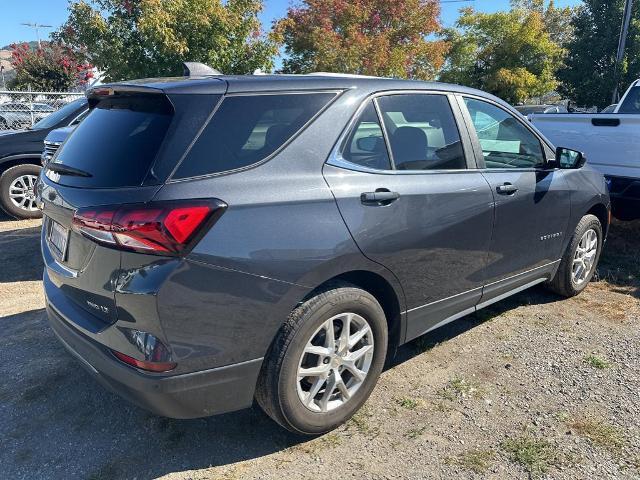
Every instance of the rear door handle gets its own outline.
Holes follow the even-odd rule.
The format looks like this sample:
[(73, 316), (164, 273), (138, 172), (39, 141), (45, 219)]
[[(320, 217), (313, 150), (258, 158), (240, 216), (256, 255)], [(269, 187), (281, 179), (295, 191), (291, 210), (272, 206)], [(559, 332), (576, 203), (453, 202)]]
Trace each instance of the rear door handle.
[(499, 194), (506, 195), (510, 195), (515, 194), (518, 190), (518, 189), (515, 185), (508, 183), (504, 183), (506, 184), (500, 185), (497, 187), (497, 191)]
[(367, 205), (382, 205), (380, 206), (388, 205), (397, 200), (401, 195), (397, 192), (393, 192), (386, 189), (379, 189), (374, 192), (365, 192), (361, 194), (360, 199), (362, 204)]

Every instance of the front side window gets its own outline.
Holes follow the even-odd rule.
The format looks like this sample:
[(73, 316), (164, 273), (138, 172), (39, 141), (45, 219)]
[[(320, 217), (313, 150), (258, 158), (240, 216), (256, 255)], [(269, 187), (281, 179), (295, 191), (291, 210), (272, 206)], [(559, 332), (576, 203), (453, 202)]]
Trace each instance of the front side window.
[(232, 170), (252, 165), (265, 159), (277, 150), (291, 138), (311, 119), (335, 97), (335, 93), (303, 93), (299, 94), (280, 94), (231, 96), (224, 99), (221, 105), (179, 167), (173, 178), (188, 178)]
[(465, 97), (465, 102), (478, 137), (485, 162), (486, 168), (535, 168), (544, 166), (544, 155), (541, 143), (537, 137), (513, 116), (504, 110), (487, 102)]
[(391, 166), (380, 122), (373, 102), (369, 100), (366, 105), (355, 124), (353, 129), (346, 139), (342, 153), (343, 158), (350, 162), (364, 167), (382, 170), (390, 170)]
[(447, 97), (439, 94), (401, 94), (381, 97), (377, 100), (379, 105), (384, 125), (389, 141), (394, 165), (397, 170), (437, 170), (466, 169), (467, 165), (457, 125)]

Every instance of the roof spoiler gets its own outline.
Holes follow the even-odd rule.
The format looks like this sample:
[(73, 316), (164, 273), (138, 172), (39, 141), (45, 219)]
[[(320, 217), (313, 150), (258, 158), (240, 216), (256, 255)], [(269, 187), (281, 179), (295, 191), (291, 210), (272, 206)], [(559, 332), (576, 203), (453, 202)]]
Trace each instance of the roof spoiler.
[(198, 62), (183, 62), (183, 75), (187, 77), (199, 76), (216, 75), (222, 75), (221, 72), (205, 64)]

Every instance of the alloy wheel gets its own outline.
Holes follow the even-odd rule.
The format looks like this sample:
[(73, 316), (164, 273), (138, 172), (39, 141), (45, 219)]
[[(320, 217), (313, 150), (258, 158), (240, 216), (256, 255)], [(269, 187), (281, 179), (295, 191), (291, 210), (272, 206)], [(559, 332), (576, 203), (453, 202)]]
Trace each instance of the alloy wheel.
[(586, 281), (594, 267), (594, 265), (598, 249), (598, 237), (597, 232), (593, 229), (589, 229), (583, 234), (577, 247), (574, 256), (572, 268), (572, 279), (576, 285), (580, 285)]
[(9, 198), (14, 205), (22, 210), (31, 212), (37, 210), (36, 200), (35, 196), (34, 187), (38, 177), (34, 175), (22, 175), (13, 180), (9, 187)]
[(371, 366), (374, 350), (374, 339), (372, 329), (364, 317), (354, 313), (342, 313), (328, 319), (316, 330), (307, 343), (299, 361), (297, 376), (297, 392), (300, 400), (305, 407), (315, 412), (328, 412), (340, 407), (349, 401), (364, 382)]

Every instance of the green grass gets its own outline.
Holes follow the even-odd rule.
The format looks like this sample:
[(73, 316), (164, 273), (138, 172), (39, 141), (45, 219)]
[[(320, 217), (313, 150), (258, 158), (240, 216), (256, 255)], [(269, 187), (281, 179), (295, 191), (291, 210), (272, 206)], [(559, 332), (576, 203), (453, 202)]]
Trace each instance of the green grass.
[(398, 399), (397, 398), (396, 403), (400, 406), (407, 409), (412, 410), (416, 409), (418, 406), (418, 401), (414, 399), (406, 397), (402, 398)]
[(369, 406), (365, 405), (348, 421), (347, 425), (347, 429), (355, 428), (358, 432), (362, 434), (371, 437), (376, 437), (379, 433), (379, 428), (371, 425), (370, 421), (373, 416), (373, 414)]
[(587, 438), (597, 445), (612, 451), (620, 451), (625, 444), (625, 441), (622, 433), (618, 428), (603, 421), (590, 418), (584, 418), (580, 419), (574, 419), (569, 425), (577, 434)]
[(495, 458), (495, 452), (491, 450), (469, 450), (454, 457), (447, 459), (447, 463), (451, 463), (471, 471), (477, 474), (482, 474), (487, 472)]
[(601, 370), (609, 368), (612, 365), (605, 360), (601, 358), (594, 355), (591, 355), (584, 358), (585, 363), (596, 369), (600, 369)]
[(419, 438), (425, 432), (427, 427), (423, 426), (421, 427), (409, 429), (405, 434), (405, 437), (413, 440)]
[(520, 465), (532, 476), (539, 476), (545, 474), (551, 466), (559, 464), (559, 455), (554, 445), (547, 441), (542, 439), (536, 439), (526, 435), (505, 440), (501, 445), (502, 450), (508, 455), (511, 461)]
[(460, 377), (455, 377), (446, 384), (437, 394), (441, 398), (452, 401), (458, 398), (465, 398), (469, 397), (482, 398), (484, 393), (480, 386), (475, 382), (464, 379)]

